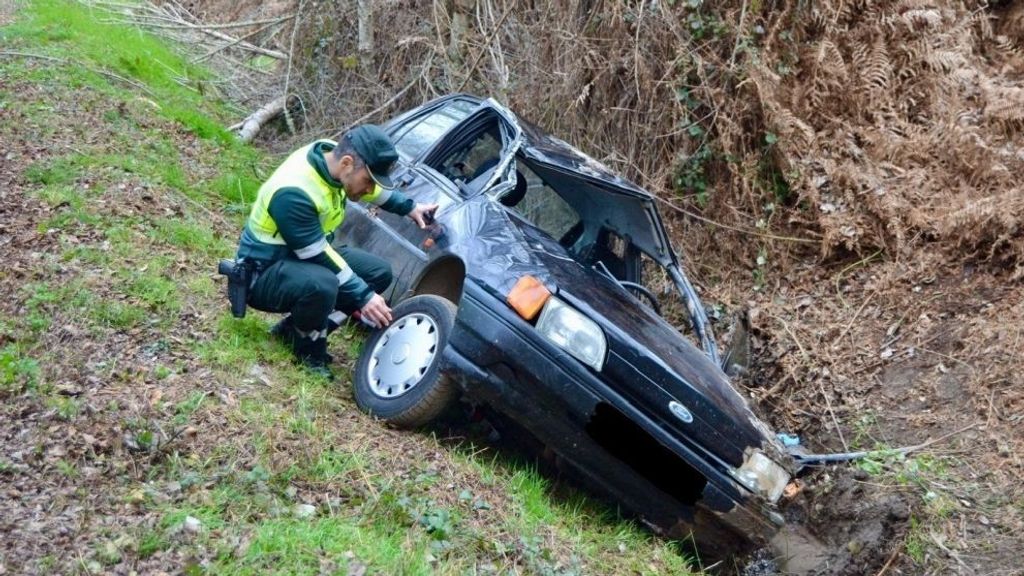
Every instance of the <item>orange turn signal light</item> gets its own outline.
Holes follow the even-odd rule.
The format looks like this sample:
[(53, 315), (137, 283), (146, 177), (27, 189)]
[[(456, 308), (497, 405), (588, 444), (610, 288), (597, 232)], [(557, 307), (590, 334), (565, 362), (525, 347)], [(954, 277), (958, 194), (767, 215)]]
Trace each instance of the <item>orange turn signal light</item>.
[(551, 293), (539, 279), (528, 275), (520, 278), (509, 293), (507, 299), (508, 304), (522, 317), (527, 320), (533, 320), (550, 297)]

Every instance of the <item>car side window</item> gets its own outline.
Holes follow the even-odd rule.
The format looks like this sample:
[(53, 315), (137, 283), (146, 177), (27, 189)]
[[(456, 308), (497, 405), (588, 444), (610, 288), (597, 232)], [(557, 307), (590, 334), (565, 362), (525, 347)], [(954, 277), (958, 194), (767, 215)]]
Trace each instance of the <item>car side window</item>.
[(464, 100), (456, 100), (439, 109), (402, 127), (394, 134), (393, 139), (396, 149), (403, 160), (409, 162), (440, 139), (450, 128), (467, 117), (478, 105)]
[[(511, 147), (513, 143), (512, 128), (507, 125), (496, 110), (485, 106), (451, 129), (422, 159), (423, 164), (454, 184), (464, 197), (471, 197), (482, 191), (488, 184), (503, 185), (511, 180), (511, 163), (504, 160), (513, 153)], [(494, 173), (500, 169), (502, 174)]]
[(496, 120), (491, 127), (468, 142), (465, 146), (453, 151), (444, 158), (437, 167), (438, 171), (454, 182), (460, 181), (469, 182), (482, 176), (497, 165), (500, 159), (503, 146), (497, 122)]

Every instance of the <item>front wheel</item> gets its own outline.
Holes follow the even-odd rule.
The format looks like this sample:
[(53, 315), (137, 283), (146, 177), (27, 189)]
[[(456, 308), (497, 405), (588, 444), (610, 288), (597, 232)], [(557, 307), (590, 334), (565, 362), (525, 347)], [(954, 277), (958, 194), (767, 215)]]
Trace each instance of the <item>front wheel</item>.
[(360, 409), (397, 427), (411, 428), (427, 424), (443, 413), (455, 401), (457, 389), (453, 382), (440, 373), (439, 367), (456, 315), (456, 307), (451, 301), (435, 295), (423, 295), (410, 298), (393, 309), (394, 321), (384, 329), (373, 333), (367, 340), (357, 363), (354, 376), (354, 397)]

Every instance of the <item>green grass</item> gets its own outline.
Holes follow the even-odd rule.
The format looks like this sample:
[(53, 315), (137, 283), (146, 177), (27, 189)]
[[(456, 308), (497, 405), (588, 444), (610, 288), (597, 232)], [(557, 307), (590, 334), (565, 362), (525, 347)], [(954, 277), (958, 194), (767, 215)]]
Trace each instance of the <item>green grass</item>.
[(25, 353), (18, 345), (13, 343), (0, 348), (0, 393), (17, 393), (25, 389), (30, 389), (36, 386), (40, 373), (39, 362)]
[(213, 572), (227, 574), (262, 574), (269, 570), (282, 574), (304, 573), (321, 564), (321, 558), (333, 563), (343, 573), (357, 563), (373, 566), (379, 573), (415, 575), (432, 573), (427, 556), (427, 547), (421, 542), (411, 541), (403, 531), (366, 529), (344, 518), (324, 518), (312, 520), (289, 518), (281, 518), (262, 523), (253, 534), (253, 540), (244, 556), (220, 562)]
[[(106, 70), (140, 82), (158, 99), (158, 113), (174, 120), (201, 138), (214, 139), (221, 145), (234, 146), (234, 138), (214, 119), (209, 117), (210, 106), (198, 92), (183, 88), (182, 84), (195, 85), (209, 78), (209, 74), (202, 69), (188, 64), (186, 59), (152, 36), (117, 25), (103, 22), (99, 18), (110, 15), (95, 13), (82, 4), (52, 0), (39, 0), (29, 3), (18, 21), (4, 34), (38, 47), (46, 47), (47, 51), (58, 57), (73, 55), (73, 64), (67, 68), (75, 74), (69, 80), (72, 86), (109, 86), (106, 78), (87, 70), (91, 68)], [(109, 89), (124, 96), (125, 88), (118, 86)]]

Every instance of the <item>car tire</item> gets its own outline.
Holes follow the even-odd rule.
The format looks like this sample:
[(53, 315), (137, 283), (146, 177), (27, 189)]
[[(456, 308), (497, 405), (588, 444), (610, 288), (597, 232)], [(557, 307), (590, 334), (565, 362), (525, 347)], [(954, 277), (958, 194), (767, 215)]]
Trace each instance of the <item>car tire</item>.
[(373, 332), (366, 342), (357, 363), (353, 380), (355, 401), (361, 410), (399, 428), (413, 428), (428, 424), (445, 412), (457, 399), (457, 388), (455, 383), (441, 373), (439, 368), (455, 319), (457, 308), (450, 300), (434, 295), (423, 295), (410, 298), (397, 305), (392, 312), (394, 320), (388, 327)]

